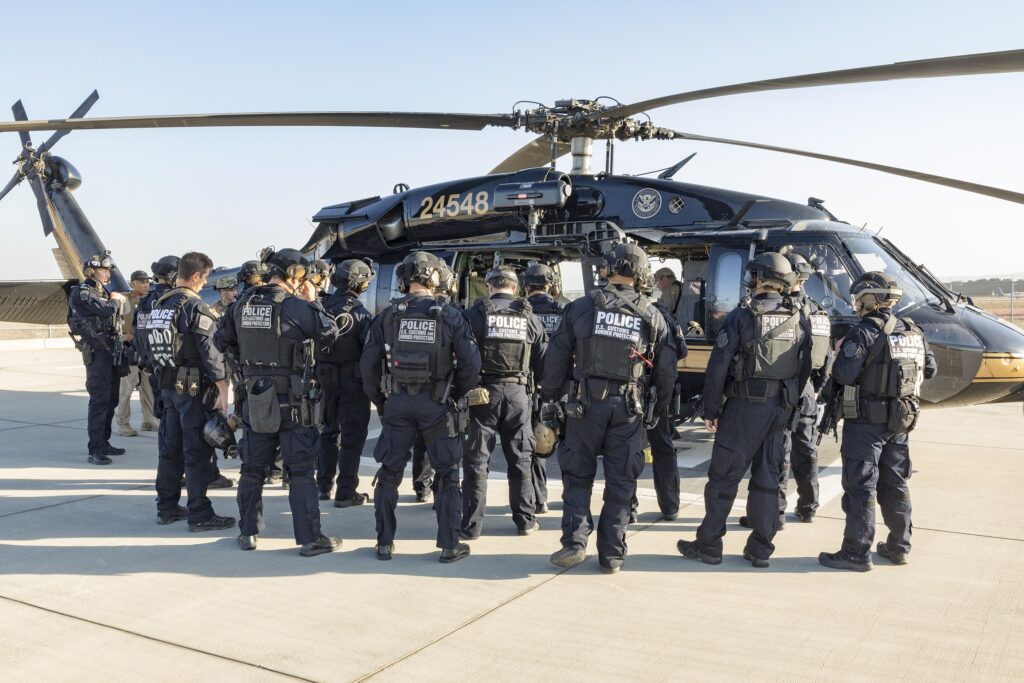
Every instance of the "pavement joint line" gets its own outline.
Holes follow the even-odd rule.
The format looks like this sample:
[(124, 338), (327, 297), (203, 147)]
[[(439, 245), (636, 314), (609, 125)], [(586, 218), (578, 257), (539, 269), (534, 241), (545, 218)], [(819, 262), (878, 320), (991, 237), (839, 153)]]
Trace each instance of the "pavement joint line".
[(109, 496), (128, 491), (134, 491), (152, 487), (152, 484), (147, 484), (124, 489), (122, 489), (109, 493), (98, 494), (76, 498), (69, 500), (12, 512), (4, 514), (0, 514), (0, 519), (36, 511), (48, 509), (70, 504)]
[(918, 439), (914, 439), (914, 443), (924, 443), (943, 446), (951, 446), (969, 448), (993, 449), (1019, 451), (1024, 451), (1024, 448), (1016, 447), (969, 444), (964, 444), (941, 441), (930, 441)]
[[(938, 533), (989, 539), (994, 540), (1001, 540), (1024, 543), (1024, 539), (988, 534), (933, 528), (913, 525), (913, 531), (928, 531)], [(824, 515), (816, 515), (816, 518), (845, 522), (845, 517), (839, 517)]]
[(249, 667), (277, 674), (295, 680), (311, 683), (318, 683), (315, 679), (311, 679), (247, 661), (185, 645), (90, 619), (1, 594), (0, 599), (10, 602), (99, 627), (116, 631), (128, 635), (192, 652), (205, 655)]

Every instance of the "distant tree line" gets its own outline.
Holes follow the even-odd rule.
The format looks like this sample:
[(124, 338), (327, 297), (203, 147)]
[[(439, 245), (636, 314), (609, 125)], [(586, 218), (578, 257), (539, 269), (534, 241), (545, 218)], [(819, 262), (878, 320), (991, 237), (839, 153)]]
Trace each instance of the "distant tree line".
[(974, 297), (1008, 295), (1014, 290), (1018, 296), (1024, 296), (1024, 280), (1020, 279), (1013, 280), (1008, 278), (983, 278), (967, 281), (954, 281), (946, 283), (950, 290)]

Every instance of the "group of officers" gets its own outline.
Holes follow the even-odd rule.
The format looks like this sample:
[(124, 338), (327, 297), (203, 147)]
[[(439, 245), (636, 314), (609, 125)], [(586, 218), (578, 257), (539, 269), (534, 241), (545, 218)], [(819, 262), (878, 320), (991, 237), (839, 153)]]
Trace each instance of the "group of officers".
[[(604, 478), (596, 544), (601, 571), (618, 573), (627, 557), (626, 528), (635, 517), (637, 481), (643, 469), (645, 440), (650, 446), (661, 517), (673, 521), (679, 511), (679, 475), (675, 458), (672, 404), (678, 361), (688, 354), (683, 331), (666, 303), (670, 278), (657, 278), (662, 298), (651, 299), (656, 284), (643, 249), (623, 242), (607, 251), (600, 274), (605, 284), (566, 304), (557, 298), (558, 278), (550, 266), (534, 262), (521, 273), (497, 262), (485, 277), (488, 292), (463, 311), (458, 302), (458, 279), (446, 263), (427, 251), (412, 252), (395, 269), (401, 295), (375, 317), (358, 300), (375, 276), (370, 263), (351, 258), (334, 268), (292, 249), (266, 250), (238, 274), (214, 282), (222, 300), (210, 307), (198, 296), (214, 269), (209, 257), (197, 251), (153, 263), (153, 285), (138, 296), (128, 333), (115, 323), (125, 313), (125, 296), (106, 289), (112, 266), (108, 253), (91, 258), (69, 300), (69, 324), (85, 359), (89, 395), (89, 462), (101, 465), (123, 452), (108, 442), (121, 379), (134, 363), (143, 369), (136, 382), (151, 385), (155, 417), (159, 419), (157, 522), (166, 525), (183, 519), (192, 533), (235, 527), (235, 518), (216, 514), (206, 492), (219, 481), (214, 446), (240, 454), (238, 545), (253, 551), (264, 528), (262, 492), (283, 463), (296, 543), (304, 557), (333, 552), (343, 543), (321, 530), (319, 500), (343, 509), (371, 502), (359, 488), (358, 470), (373, 403), (383, 426), (372, 455), (379, 466), (372, 482), (379, 560), (390, 560), (396, 548), (398, 490), (410, 459), (417, 501), (434, 503), (440, 563), (461, 561), (484, 530), (489, 463), (498, 440), (506, 461), (512, 522), (523, 537), (539, 529), (537, 516), (548, 511), (545, 458), (555, 447), (562, 477), (562, 545), (549, 559), (565, 569), (583, 562), (594, 526), (591, 501), (600, 455)], [(818, 556), (826, 567), (870, 571), (876, 495), (890, 534), (875, 550), (894, 564), (905, 564), (911, 545), (908, 435), (916, 422), (921, 382), (935, 374), (935, 362), (918, 327), (893, 313), (901, 295), (897, 281), (882, 272), (866, 272), (850, 288), (861, 321), (833, 345), (828, 315), (801, 290), (812, 269), (798, 253), (763, 252), (747, 264), (748, 297), (716, 324), (703, 392), (703, 419), (715, 439), (704, 497), (705, 516), (694, 538), (676, 545), (683, 557), (720, 564), (727, 520), (745, 472), (751, 470), (743, 525), (751, 529), (742, 556), (755, 567), (767, 567), (784, 520), (790, 468), (798, 482), (797, 518), (811, 523), (818, 505), (816, 449), (819, 399), (841, 404), (845, 531), (841, 550)]]

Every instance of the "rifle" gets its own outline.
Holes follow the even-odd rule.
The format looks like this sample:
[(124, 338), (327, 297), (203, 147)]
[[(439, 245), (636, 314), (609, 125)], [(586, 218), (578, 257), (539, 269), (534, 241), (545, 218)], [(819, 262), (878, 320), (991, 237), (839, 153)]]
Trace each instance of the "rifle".
[[(123, 336), (124, 332), (123, 303), (118, 301), (116, 311), (113, 317), (113, 325), (114, 329), (111, 349), (114, 367), (118, 368), (127, 364), (126, 349)], [(124, 373), (127, 374), (127, 369)]]
[(830, 378), (822, 389), (821, 394), (825, 404), (820, 422), (818, 426), (819, 431), (815, 444), (819, 446), (824, 436), (831, 432), (838, 443), (839, 437), (837, 426), (841, 413), (841, 405), (843, 393), (838, 385)]
[(656, 427), (659, 416), (655, 416), (655, 406), (657, 402), (657, 387), (652, 385), (648, 389), (646, 399), (646, 403), (644, 407), (644, 425), (645, 429), (650, 429)]
[(301, 423), (303, 427), (320, 427), (322, 423), (322, 414), (321, 389), (316, 378), (315, 365), (315, 342), (311, 338), (302, 342), (303, 351), (302, 395), (300, 401), (300, 409)]

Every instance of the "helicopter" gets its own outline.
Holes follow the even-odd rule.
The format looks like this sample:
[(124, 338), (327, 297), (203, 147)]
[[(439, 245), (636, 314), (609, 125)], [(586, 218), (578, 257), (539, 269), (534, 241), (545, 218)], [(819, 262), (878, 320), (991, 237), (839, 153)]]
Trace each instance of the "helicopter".
[[(0, 283), (0, 320), (57, 324), (66, 318), (66, 291), (81, 275), (83, 257), (106, 249), (71, 193), (81, 184), (81, 174), (67, 161), (49, 152), (70, 130), (210, 126), (347, 126), (477, 130), (492, 126), (522, 129), (537, 136), (486, 174), (417, 188), (398, 183), (390, 194), (325, 206), (312, 217), (317, 226), (301, 251), (335, 263), (354, 256), (376, 259), (377, 279), (363, 299), (372, 313), (382, 310), (397, 293), (394, 268), (411, 249), (428, 249), (449, 262), (457, 276), (464, 305), (483, 294), (483, 275), (496, 261), (523, 269), (531, 260), (552, 264), (577, 295), (599, 285), (600, 254), (617, 241), (632, 240), (680, 274), (683, 291), (676, 314), (685, 331), (691, 355), (679, 365), (686, 394), (699, 392), (718, 325), (744, 296), (743, 273), (747, 261), (764, 250), (791, 250), (805, 256), (815, 270), (805, 289), (830, 313), (834, 338), (840, 338), (857, 320), (848, 285), (866, 270), (884, 270), (898, 279), (905, 294), (896, 312), (920, 325), (937, 357), (939, 372), (923, 389), (924, 406), (955, 406), (1024, 399), (1024, 332), (974, 306), (970, 298), (947, 289), (927, 268), (914, 262), (891, 242), (840, 220), (813, 196), (804, 204), (673, 180), (693, 154), (653, 178), (614, 173), (615, 141), (638, 140), (694, 140), (755, 148), (852, 165), (1022, 204), (1023, 193), (895, 167), (802, 150), (680, 132), (635, 117), (658, 107), (737, 94), (852, 83), (1024, 71), (1024, 49), (940, 58), (766, 80), (680, 93), (629, 104), (575, 98), (494, 115), (411, 112), (301, 112), (84, 118), (99, 95), (94, 91), (68, 119), (29, 120), (20, 101), (13, 106), (15, 122), (0, 122), (0, 132), (19, 132), (23, 146), (14, 177), (0, 193), (0, 199), (26, 179), (35, 195), (45, 235), (54, 234), (65, 282)], [(607, 140), (604, 171), (595, 172), (592, 166), (594, 140)], [(30, 132), (55, 130), (41, 146), (33, 148)], [(122, 274), (114, 269), (111, 288), (128, 289)], [(558, 171), (556, 160), (571, 153), (571, 171)]]

